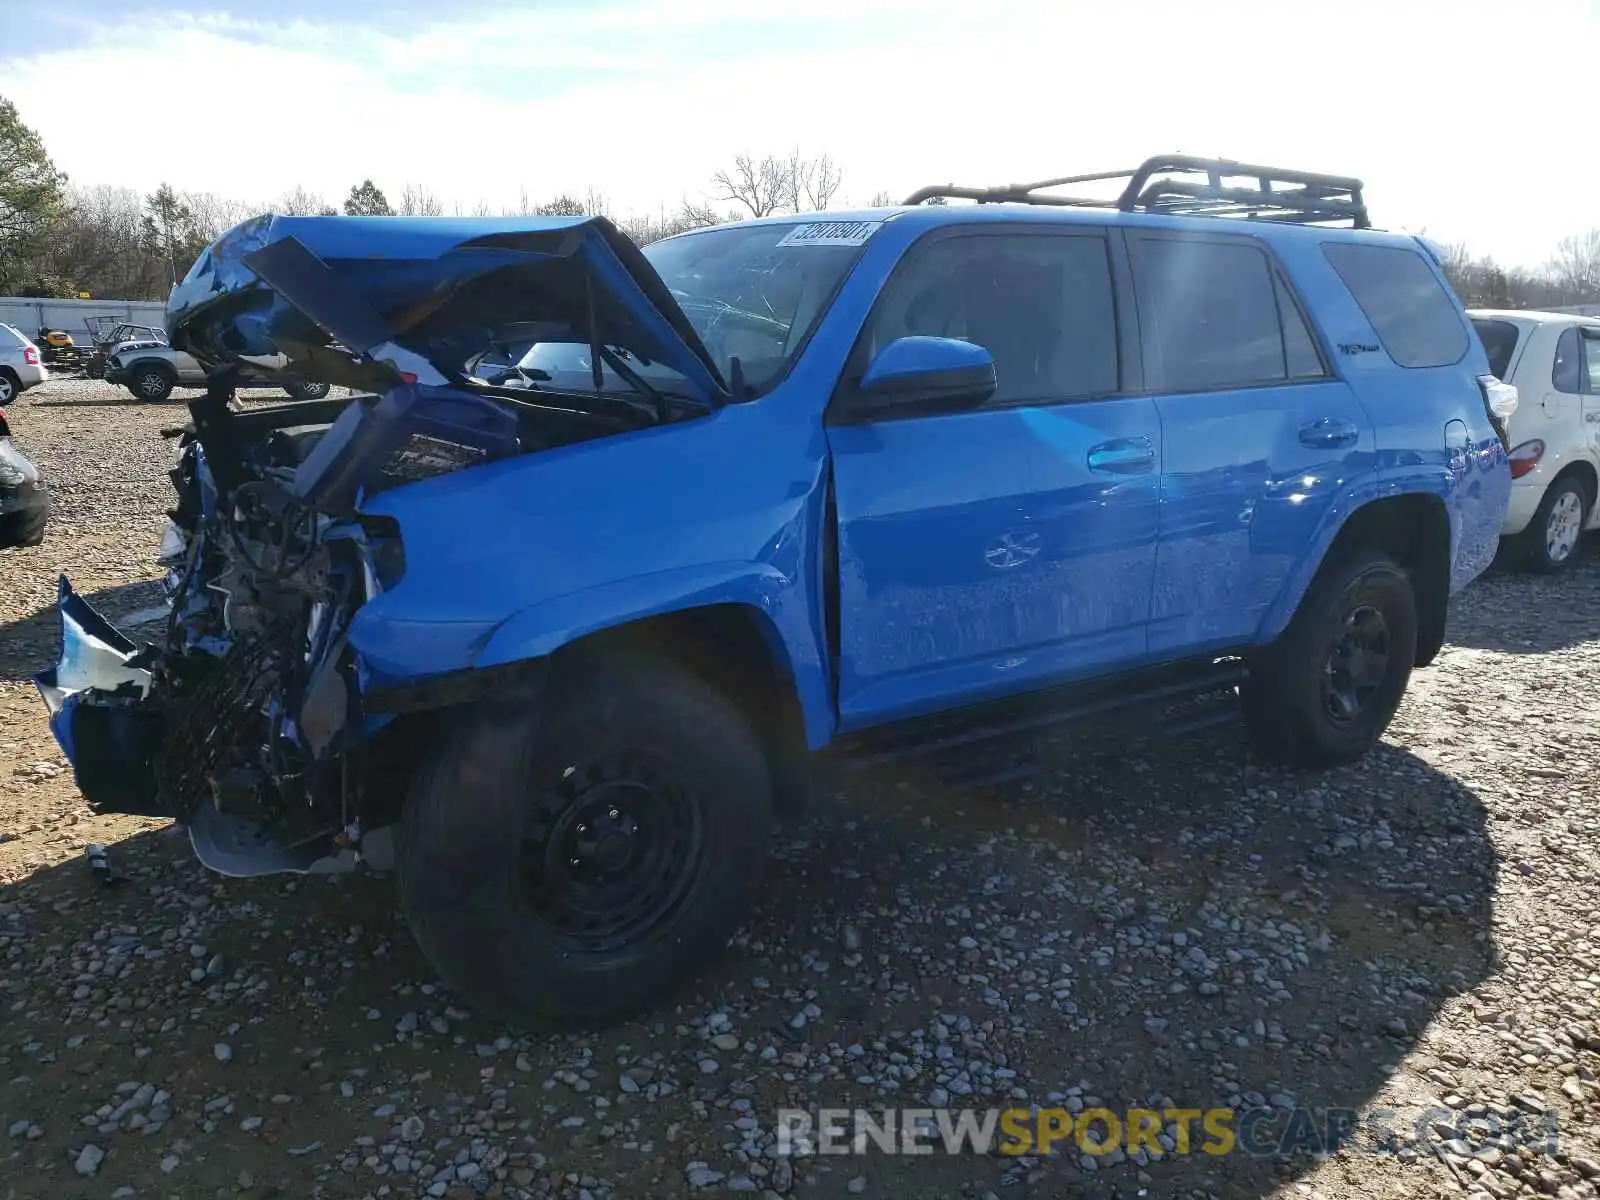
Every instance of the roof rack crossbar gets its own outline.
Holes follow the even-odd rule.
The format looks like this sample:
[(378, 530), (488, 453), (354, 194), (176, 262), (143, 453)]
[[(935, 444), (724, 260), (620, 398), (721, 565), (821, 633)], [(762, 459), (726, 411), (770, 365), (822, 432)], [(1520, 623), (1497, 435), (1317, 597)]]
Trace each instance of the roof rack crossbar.
[[(961, 199), (984, 203), (1021, 203), (1065, 207), (1115, 208), (1120, 210), (1195, 216), (1233, 216), (1305, 224), (1347, 222), (1357, 229), (1371, 227), (1359, 178), (1251, 165), (1229, 160), (1167, 155), (1151, 158), (1133, 170), (1076, 175), (1032, 183), (980, 188), (951, 185), (924, 187), (904, 201), (910, 207), (935, 199)], [(1127, 180), (1116, 200), (1046, 194), (1047, 189), (1108, 180)], [(1203, 180), (1167, 178), (1173, 175), (1204, 176)], [(1240, 180), (1251, 180), (1254, 186), (1238, 186)]]

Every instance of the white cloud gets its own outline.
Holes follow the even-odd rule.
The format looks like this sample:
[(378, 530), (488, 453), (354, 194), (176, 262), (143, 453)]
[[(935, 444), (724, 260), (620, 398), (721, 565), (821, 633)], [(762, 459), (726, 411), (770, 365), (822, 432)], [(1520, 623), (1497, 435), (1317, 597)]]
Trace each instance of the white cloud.
[(74, 179), (151, 188), (164, 179), (182, 188), (267, 198), (299, 184), (336, 198), (368, 174), (392, 193), (413, 180), (466, 204), (597, 188), (620, 210), (649, 209), (702, 193), (709, 175), (740, 149), (829, 151), (844, 167), (847, 198), (953, 179), (986, 183), (1132, 165), (1148, 154), (1176, 149), (1363, 175), (1378, 223), (1466, 241), (1507, 261), (1538, 261), (1561, 234), (1594, 225), (1600, 166), (1574, 116), (1592, 99), (1575, 64), (1600, 57), (1600, 24), (1585, 0), (1534, 0), (1514, 8), (1469, 0), (1350, 0), (1336, 7), (1236, 0), (1093, 5), (1027, 0), (977, 7), (968, 0), (636, 0), (461, 16), (404, 29), (354, 21), (278, 25), (226, 15), (150, 18), (99, 27), (84, 46), (28, 57), (26, 44), (8, 48), (5, 88)]

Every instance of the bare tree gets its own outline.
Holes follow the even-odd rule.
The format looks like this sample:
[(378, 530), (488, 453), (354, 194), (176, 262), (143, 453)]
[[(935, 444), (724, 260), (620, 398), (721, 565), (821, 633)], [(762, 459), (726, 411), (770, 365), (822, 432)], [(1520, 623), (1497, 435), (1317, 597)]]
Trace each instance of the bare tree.
[(196, 228), (212, 239), (262, 211), (261, 206), (208, 192), (184, 192), (181, 197), (192, 213)]
[(438, 195), (423, 185), (407, 183), (402, 190), (397, 210), (400, 216), (444, 216), (444, 204)]
[(890, 192), (886, 190), (879, 190), (873, 194), (869, 202), (869, 207), (878, 208), (894, 206), (897, 203)]
[(722, 223), (724, 218), (717, 213), (706, 203), (695, 204), (685, 197), (673, 219), (674, 232), (685, 232), (697, 229), (711, 227)]
[(828, 208), (842, 182), (842, 171), (826, 152), (815, 158), (805, 158), (796, 150), (791, 155), (789, 163), (790, 185), (790, 206), (793, 211), (821, 211)]
[(720, 224), (724, 219), (705, 203), (695, 203), (685, 198), (678, 209), (670, 212), (663, 206), (655, 216), (630, 216), (619, 220), (619, 229), (637, 244), (644, 245), (674, 235)]
[(275, 201), (272, 207), (274, 211), (287, 215), (337, 215), (337, 209), (324, 197), (310, 192), (302, 186), (298, 185)]
[(715, 199), (741, 205), (755, 218), (765, 217), (781, 210), (793, 195), (792, 176), (788, 163), (769, 154), (758, 161), (747, 153), (740, 153), (735, 159), (732, 171), (720, 170), (712, 178), (712, 185), (716, 190)]
[(1577, 302), (1584, 302), (1600, 298), (1600, 228), (1563, 238), (1558, 244), (1554, 255), (1545, 269), (1551, 279), (1563, 289), (1577, 297)]

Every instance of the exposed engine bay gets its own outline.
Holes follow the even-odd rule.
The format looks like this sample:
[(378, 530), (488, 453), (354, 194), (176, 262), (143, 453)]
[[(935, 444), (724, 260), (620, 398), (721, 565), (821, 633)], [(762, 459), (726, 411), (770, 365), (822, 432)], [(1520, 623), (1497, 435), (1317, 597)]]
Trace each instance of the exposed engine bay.
[(519, 389), (401, 386), (388, 392), (238, 411), (225, 375), (217, 377), (204, 397), (190, 403), (191, 425), (166, 432), (177, 442), (177, 462), (170, 473), (177, 495), (160, 553), (171, 610), (160, 642), (138, 649), (62, 584), (63, 662), (39, 682), (65, 744), (76, 746), (79, 785), (93, 807), (172, 817), (190, 828), (201, 861), (226, 874), (348, 869), (362, 856), (379, 861), (370, 833), (394, 819), (426, 716), (366, 712), (358, 664), (345, 642), (351, 618), (361, 605), (402, 578), (406, 566), (399, 531), (387, 519), (362, 513), (361, 500), (418, 480), (636, 427), (641, 418), (618, 415), (592, 396), (529, 395)]

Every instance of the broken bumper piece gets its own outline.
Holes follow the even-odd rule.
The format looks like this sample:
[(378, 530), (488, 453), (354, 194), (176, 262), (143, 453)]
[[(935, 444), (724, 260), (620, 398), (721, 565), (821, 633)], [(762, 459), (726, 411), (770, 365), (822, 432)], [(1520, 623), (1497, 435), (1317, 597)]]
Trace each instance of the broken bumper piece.
[[(61, 576), (58, 604), (62, 648), (57, 664), (34, 678), (49, 711), (51, 731), (72, 765), (77, 786), (94, 812), (172, 817), (159, 792), (154, 764), (165, 732), (163, 716), (150, 696), (153, 674), (138, 663), (145, 652), (72, 590), (69, 580)], [(393, 862), (391, 831), (384, 827), (343, 845), (319, 838), (297, 844), (285, 844), (258, 820), (223, 811), (211, 802), (200, 804), (187, 824), (195, 854), (205, 866), (226, 876), (243, 877), (280, 873), (343, 873), (362, 865), (383, 871)]]
[(152, 762), (162, 737), (162, 720), (148, 701), (152, 674), (137, 664), (140, 648), (75, 593), (65, 575), (60, 578), (58, 608), (61, 625), (61, 653), (56, 665), (34, 677), (48, 710), (51, 731), (72, 766), (78, 789), (95, 812), (163, 816)]

